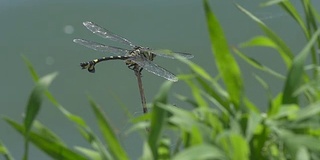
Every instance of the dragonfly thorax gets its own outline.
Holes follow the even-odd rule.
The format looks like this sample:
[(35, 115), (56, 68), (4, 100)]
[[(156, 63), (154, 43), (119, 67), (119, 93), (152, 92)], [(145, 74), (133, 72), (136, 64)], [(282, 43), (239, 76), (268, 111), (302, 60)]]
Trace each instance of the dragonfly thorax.
[[(136, 65), (135, 61), (137, 61), (142, 62), (146, 60), (153, 61), (153, 60), (156, 55), (151, 52), (148, 48), (142, 47), (135, 47), (134, 50), (132, 50), (129, 54), (130, 57), (133, 57), (125, 61), (126, 63), (126, 65), (133, 66), (131, 65)], [(144, 66), (139, 65), (142, 67)]]

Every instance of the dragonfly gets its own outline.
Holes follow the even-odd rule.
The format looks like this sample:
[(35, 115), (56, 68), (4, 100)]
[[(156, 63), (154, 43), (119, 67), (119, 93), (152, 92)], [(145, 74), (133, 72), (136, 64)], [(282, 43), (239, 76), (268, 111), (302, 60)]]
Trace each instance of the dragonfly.
[(87, 21), (82, 23), (88, 30), (97, 35), (103, 38), (111, 40), (126, 45), (132, 49), (127, 49), (111, 46), (106, 45), (91, 41), (83, 39), (74, 39), (73, 42), (84, 46), (91, 49), (102, 52), (107, 52), (113, 55), (107, 57), (103, 57), (86, 62), (79, 63), (82, 69), (86, 69), (93, 74), (95, 71), (95, 65), (101, 62), (111, 60), (125, 60), (126, 65), (131, 69), (140, 68), (139, 73), (144, 69), (151, 73), (169, 80), (175, 82), (179, 80), (174, 74), (152, 62), (156, 56), (158, 56), (172, 59), (176, 59), (176, 55), (189, 59), (194, 57), (192, 54), (180, 52), (174, 52), (170, 50), (166, 49), (160, 49), (156, 50), (148, 47), (144, 47), (136, 45), (127, 39), (123, 37), (113, 33), (106, 29), (101, 27), (95, 23)]

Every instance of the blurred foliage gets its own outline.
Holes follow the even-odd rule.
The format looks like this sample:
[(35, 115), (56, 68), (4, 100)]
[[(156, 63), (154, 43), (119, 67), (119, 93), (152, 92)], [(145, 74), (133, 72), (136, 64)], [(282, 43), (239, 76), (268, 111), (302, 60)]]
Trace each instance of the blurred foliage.
[[(270, 0), (261, 5), (265, 7), (278, 4), (301, 27), (301, 32), (305, 35), (306, 43), (299, 53), (294, 54), (282, 39), (258, 18), (241, 6), (236, 4), (237, 9), (256, 22), (265, 34), (257, 36), (241, 44), (239, 48), (230, 49), (218, 20), (210, 8), (208, 1), (204, 0), (203, 4), (215, 63), (219, 72), (215, 78), (200, 66), (188, 60), (177, 56), (176, 58), (189, 66), (193, 73), (179, 76), (180, 80), (184, 81), (191, 91), (193, 97), (187, 97), (177, 94), (177, 98), (194, 107), (192, 110), (186, 110), (169, 104), (167, 98), (172, 82), (165, 82), (151, 104), (152, 111), (147, 114), (133, 119), (134, 124), (128, 132), (144, 132), (143, 152), (140, 158), (145, 160), (156, 159), (193, 160), (207, 159), (244, 160), (249, 159), (253, 160), (292, 159), (320, 159), (320, 101), (319, 60), (320, 40), (319, 15), (309, 0), (300, 0), (304, 12), (301, 16), (289, 0)], [(31, 93), (27, 104), (24, 120), (21, 124), (9, 118), (3, 118), (6, 122), (20, 133), (25, 139), (25, 150), (24, 159), (28, 159), (28, 147), (30, 142), (53, 159), (75, 160), (90, 159), (100, 160), (105, 159), (130, 159), (125, 150), (121, 145), (102, 110), (90, 97), (89, 101), (104, 140), (100, 140), (82, 118), (67, 111), (52, 95), (47, 89), (57, 73), (50, 74), (40, 78), (29, 61), (24, 59), (35, 83), (35, 87)], [(236, 54), (251, 66), (284, 81), (284, 88), (275, 97), (269, 94), (266, 113), (262, 112), (244, 93), (244, 87), (241, 71), (232, 53)], [(74, 123), (85, 140), (90, 144), (91, 148), (77, 146), (73, 148), (66, 146), (62, 139), (36, 119), (42, 103), (46, 99), (53, 103), (68, 119)], [(243, 53), (242, 49), (248, 47), (267, 47), (277, 50), (287, 69), (286, 75), (282, 75)], [(0, 143), (0, 153), (7, 160), (13, 159), (3, 143)], [(269, 91), (269, 85), (256, 74), (255, 77), (265, 90)], [(172, 139), (165, 135), (169, 130), (179, 139)], [(307, 58), (311, 58), (311, 64), (305, 64)], [(300, 99), (306, 99), (302, 104)]]

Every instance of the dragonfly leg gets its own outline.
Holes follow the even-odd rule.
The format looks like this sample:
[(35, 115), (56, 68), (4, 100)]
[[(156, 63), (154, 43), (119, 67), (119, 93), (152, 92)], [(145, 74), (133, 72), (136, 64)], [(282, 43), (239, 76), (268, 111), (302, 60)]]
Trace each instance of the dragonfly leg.
[(135, 71), (135, 75), (137, 76), (141, 76), (141, 72), (143, 68), (141, 67), (137, 64), (132, 64), (128, 65), (128, 68), (134, 71)]
[(135, 64), (127, 64), (129, 69), (134, 70), (135, 70)]
[(139, 73), (141, 73), (143, 69), (142, 66), (139, 70)]

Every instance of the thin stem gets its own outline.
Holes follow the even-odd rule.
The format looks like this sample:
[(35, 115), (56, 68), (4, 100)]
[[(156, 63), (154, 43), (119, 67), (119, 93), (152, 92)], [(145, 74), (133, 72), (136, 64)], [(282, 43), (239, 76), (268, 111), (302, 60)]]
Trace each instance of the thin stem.
[(143, 113), (145, 114), (149, 111), (148, 110), (146, 106), (146, 100), (143, 87), (142, 85), (141, 72), (141, 68), (137, 65), (135, 65), (133, 69), (137, 78), (138, 82), (139, 89), (141, 100), (142, 105), (143, 109)]

